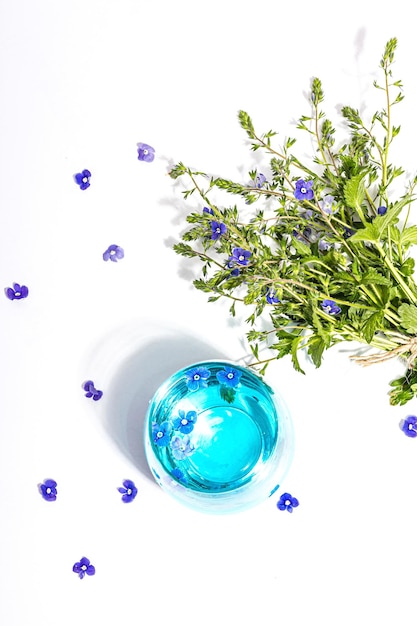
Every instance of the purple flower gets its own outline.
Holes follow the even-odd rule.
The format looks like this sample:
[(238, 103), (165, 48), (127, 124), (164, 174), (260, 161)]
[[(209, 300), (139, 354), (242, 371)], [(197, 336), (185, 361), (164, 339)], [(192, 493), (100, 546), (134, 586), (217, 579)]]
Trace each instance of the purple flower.
[(302, 201), (306, 200), (308, 201), (314, 199), (314, 192), (312, 188), (313, 184), (313, 181), (306, 181), (299, 179), (296, 183), (294, 194), (295, 198)]
[(43, 498), (47, 501), (55, 501), (57, 497), (57, 482), (51, 479), (48, 479), (44, 481), (44, 483), (39, 485), (39, 490)]
[(337, 315), (341, 312), (341, 308), (332, 300), (328, 299), (326, 299), (322, 301), (321, 305), (324, 311), (329, 314), (332, 315)]
[(187, 483), (187, 480), (183, 472), (178, 468), (174, 468), (171, 474), (173, 478), (180, 482)]
[(194, 428), (195, 423), (197, 420), (197, 414), (195, 410), (188, 411), (186, 414), (184, 410), (178, 410), (178, 417), (173, 420), (173, 425), (175, 430), (179, 430), (182, 434), (189, 434)]
[(13, 283), (13, 287), (8, 287), (4, 289), (6, 297), (11, 300), (16, 300), (22, 299), (27, 297), (29, 292), (27, 287), (23, 285), (17, 283)]
[(203, 212), (207, 213), (214, 216), (214, 212), (212, 208), (204, 207), (203, 210)]
[(133, 481), (127, 479), (123, 481), (123, 487), (118, 488), (119, 493), (123, 494), (122, 497), (122, 501), (126, 503), (133, 501), (136, 496), (138, 491)]
[(249, 259), (251, 255), (251, 252), (239, 247), (232, 249), (232, 255), (229, 260), (237, 263), (237, 264), (246, 266), (248, 263)]
[(276, 294), (276, 292), (274, 288), (268, 288), (267, 292), (265, 296), (266, 299), (269, 304), (276, 304), (280, 302)]
[(225, 366), (224, 370), (219, 371), (216, 375), (217, 380), (222, 384), (232, 388), (236, 387), (239, 383), (242, 373), (241, 371), (233, 368), (229, 366)]
[(182, 437), (178, 435), (172, 436), (171, 445), (171, 450), (173, 455), (175, 459), (180, 460), (184, 460), (188, 456), (193, 453), (195, 449), (193, 445), (190, 441), (189, 434)]
[(325, 252), (329, 250), (330, 249), (330, 245), (325, 239), (321, 238), (318, 243), (318, 247), (319, 251)]
[(85, 575), (91, 576), (95, 574), (95, 568), (86, 557), (82, 557), (79, 562), (76, 562), (73, 567), (73, 572), (77, 573), (80, 579), (84, 578)]
[(198, 390), (199, 388), (203, 388), (207, 387), (207, 381), (210, 376), (210, 371), (204, 367), (198, 366), (186, 372), (186, 383), (189, 390), (194, 391)]
[(330, 195), (325, 195), (322, 200), (318, 201), (318, 204), (321, 209), (325, 214), (330, 215), (333, 213), (333, 207), (334, 197)]
[(261, 188), (265, 183), (267, 179), (266, 179), (265, 175), (261, 173), (257, 173), (256, 177), (255, 178), (255, 185), (257, 188)]
[(211, 221), (211, 227), (212, 233), (211, 238), (212, 240), (216, 240), (218, 239), (227, 232), (227, 229), (225, 224), (215, 221)]
[(299, 501), (289, 493), (283, 493), (277, 503), (277, 508), (282, 511), (286, 510), (290, 513), (292, 513), (294, 508), (298, 507), (299, 505)]
[(169, 444), (172, 427), (168, 421), (165, 421), (160, 424), (154, 422), (152, 425), (152, 435), (153, 441), (156, 445), (161, 447), (166, 446)]
[(138, 160), (147, 162), (151, 162), (154, 160), (155, 156), (155, 151), (153, 147), (145, 143), (139, 143), (137, 148), (138, 154)]
[(86, 398), (91, 398), (95, 401), (97, 401), (102, 397), (103, 393), (102, 391), (96, 389), (94, 385), (94, 381), (88, 380), (83, 384), (83, 388), (86, 393), (85, 394)]
[(104, 261), (108, 261), (109, 259), (114, 262), (116, 262), (119, 260), (124, 258), (124, 251), (120, 246), (113, 244), (108, 247), (108, 249), (103, 253), (103, 257)]
[(378, 215), (382, 216), (386, 214), (387, 210), (387, 207), (385, 206), (379, 206), (377, 210)]
[(79, 185), (80, 189), (82, 190), (86, 190), (90, 185), (91, 174), (89, 170), (85, 169), (80, 173), (78, 173), (74, 175), (74, 179), (77, 185)]
[(417, 417), (413, 416), (408, 416), (403, 422), (401, 428), (405, 435), (409, 437), (413, 438), (417, 437)]

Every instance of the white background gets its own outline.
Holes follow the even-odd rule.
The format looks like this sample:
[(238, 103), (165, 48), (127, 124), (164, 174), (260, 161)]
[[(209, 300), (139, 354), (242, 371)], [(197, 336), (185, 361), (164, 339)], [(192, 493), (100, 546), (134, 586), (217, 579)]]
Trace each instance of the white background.
[[(218, 517), (196, 513), (175, 502), (152, 481), (143, 459), (142, 422), (147, 403), (160, 381), (181, 366), (203, 358), (225, 357), (235, 360), (245, 357), (243, 310), (231, 321), (226, 303), (211, 304), (190, 285), (198, 266), (175, 255), (171, 248), (182, 232), (187, 209), (178, 186), (166, 175), (170, 165), (180, 160), (193, 167), (242, 181), (255, 162), (235, 117), (239, 108), (249, 112), (260, 132), (272, 129), (294, 135), (294, 119), (309, 112), (305, 94), (314, 75), (323, 79), (329, 116), (336, 120), (339, 104), (348, 104), (372, 115), (375, 95), (372, 85), (386, 40), (399, 37), (395, 75), (404, 80), (406, 100), (394, 111), (403, 128), (392, 156), (410, 173), (416, 169), (417, 41), (409, 2), (216, 2), (104, 0), (65, 1), (0, 0), (0, 288), (19, 282), (29, 286), (29, 298), (12, 302), (0, 296), (1, 386), (0, 401), (0, 623), (9, 626), (68, 626), (72, 624), (225, 624), (415, 625), (416, 523), (416, 442), (400, 433), (399, 420), (417, 411), (415, 400), (406, 407), (390, 408), (387, 395), (389, 381), (404, 371), (399, 361), (363, 370), (349, 360), (348, 345), (328, 352), (319, 371), (307, 364), (307, 376), (297, 374), (286, 359), (271, 366), (268, 379), (283, 394), (292, 414), (296, 436), (295, 459), (283, 486), (301, 501), (292, 515), (276, 509), (278, 496), (245, 513)], [(50, 476), (58, 482), (58, 501), (51, 503), (42, 500), (36, 485)], [(124, 505), (116, 489), (126, 477), (134, 480), (140, 492), (134, 502)], [(79, 581), (71, 566), (84, 555), (96, 566), (96, 575)], [(105, 392), (100, 403), (85, 399), (81, 385), (89, 377)], [(118, 263), (103, 263), (102, 253), (113, 242), (125, 248), (125, 258)], [(155, 147), (157, 156), (151, 164), (137, 161), (136, 144), (143, 141)], [(91, 188), (82, 193), (72, 179), (84, 167), (92, 172)]]

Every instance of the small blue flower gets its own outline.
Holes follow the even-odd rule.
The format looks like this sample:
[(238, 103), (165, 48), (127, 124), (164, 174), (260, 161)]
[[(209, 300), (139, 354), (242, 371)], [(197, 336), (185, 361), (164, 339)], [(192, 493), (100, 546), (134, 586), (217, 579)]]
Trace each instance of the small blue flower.
[(217, 379), (220, 383), (232, 388), (236, 387), (239, 383), (242, 373), (241, 371), (233, 368), (229, 366), (225, 366), (224, 370), (219, 371), (216, 375)]
[(171, 474), (173, 478), (179, 481), (180, 482), (187, 483), (187, 480), (183, 472), (178, 468), (174, 468)]
[(207, 213), (214, 216), (214, 212), (212, 208), (204, 207), (203, 210), (203, 212)]
[(47, 501), (55, 501), (57, 497), (57, 482), (51, 479), (48, 479), (44, 481), (44, 483), (39, 485), (39, 490), (43, 498)]
[(13, 283), (13, 287), (8, 287), (4, 289), (6, 297), (10, 300), (17, 300), (22, 299), (27, 297), (29, 292), (27, 287), (23, 285), (17, 283)]
[(98, 401), (103, 396), (103, 392), (101, 390), (97, 390), (94, 385), (94, 381), (88, 380), (83, 384), (83, 388), (86, 393), (85, 394), (86, 398), (91, 398), (95, 401)]
[(184, 410), (179, 410), (178, 413), (179, 416), (173, 420), (173, 425), (174, 429), (179, 431), (184, 434), (188, 434), (192, 431), (197, 420), (197, 414), (195, 410), (188, 411), (186, 414)]
[(145, 143), (139, 143), (137, 147), (138, 155), (138, 160), (146, 162), (151, 162), (154, 160), (155, 156), (155, 151), (153, 147)]
[(290, 513), (292, 513), (294, 508), (298, 507), (299, 505), (299, 501), (294, 497), (290, 494), (286, 492), (282, 494), (278, 502), (277, 503), (277, 508), (282, 511), (286, 510)]
[(158, 446), (163, 447), (168, 445), (170, 441), (170, 436), (172, 428), (171, 424), (167, 420), (159, 424), (155, 422), (152, 425), (152, 434), (153, 442)]
[(78, 173), (74, 175), (74, 179), (77, 185), (79, 185), (80, 189), (82, 190), (86, 190), (90, 185), (91, 174), (89, 170), (85, 169), (80, 173)]
[(413, 416), (408, 416), (403, 422), (401, 428), (405, 435), (409, 437), (413, 438), (417, 437), (417, 417)]
[(331, 246), (330, 245), (325, 239), (321, 238), (318, 243), (318, 247), (319, 251), (324, 252), (328, 251), (329, 250)]
[(240, 265), (244, 265), (245, 266), (248, 264), (250, 256), (251, 256), (251, 252), (239, 247), (232, 249), (232, 255), (229, 260), (234, 262)]
[(118, 488), (119, 493), (123, 494), (122, 497), (122, 501), (126, 503), (133, 501), (136, 496), (138, 491), (133, 481), (127, 479), (123, 481), (123, 487)]
[(262, 187), (266, 182), (267, 179), (266, 179), (265, 175), (261, 173), (257, 173), (256, 177), (255, 178), (255, 186), (258, 188), (262, 188)]
[(124, 258), (124, 251), (120, 246), (113, 244), (108, 247), (108, 248), (103, 254), (103, 259), (104, 261), (108, 261), (109, 259), (114, 262), (116, 262), (119, 260)]
[(172, 437), (171, 444), (171, 450), (173, 455), (175, 459), (180, 460), (184, 460), (188, 456), (193, 453), (195, 449), (192, 443), (191, 443), (189, 435), (182, 436), (176, 435)]
[(378, 215), (382, 216), (386, 214), (387, 210), (387, 207), (385, 206), (379, 206), (377, 210)]
[(207, 381), (210, 376), (210, 371), (204, 367), (198, 366), (186, 372), (186, 383), (189, 390), (195, 391), (201, 388), (207, 388)]
[(344, 227), (344, 231), (343, 236), (346, 240), (347, 239), (353, 235), (356, 232), (355, 229), (350, 228), (348, 227)]
[(268, 288), (267, 292), (265, 296), (266, 299), (269, 304), (276, 304), (280, 302), (276, 294), (276, 292), (274, 288)]
[(321, 209), (325, 214), (330, 215), (333, 213), (333, 209), (334, 197), (330, 195), (325, 195), (322, 200), (319, 201), (318, 204)]
[(325, 312), (331, 315), (337, 315), (341, 312), (341, 308), (332, 300), (328, 299), (325, 299), (321, 304), (322, 307)]
[(295, 198), (302, 201), (306, 200), (307, 201), (314, 199), (314, 192), (312, 188), (313, 184), (313, 181), (306, 181), (299, 179), (296, 183), (294, 194)]
[(211, 238), (212, 240), (216, 240), (218, 239), (227, 232), (227, 228), (225, 224), (215, 221), (211, 221), (211, 227), (212, 233)]
[(73, 572), (77, 573), (80, 579), (83, 579), (85, 575), (91, 576), (95, 574), (95, 567), (91, 564), (89, 559), (85, 557), (82, 557), (79, 562), (76, 562), (73, 567)]
[(240, 269), (235, 267), (235, 263), (231, 258), (227, 261), (226, 266), (228, 268), (233, 270), (230, 273), (231, 276), (235, 277), (239, 275), (240, 273)]

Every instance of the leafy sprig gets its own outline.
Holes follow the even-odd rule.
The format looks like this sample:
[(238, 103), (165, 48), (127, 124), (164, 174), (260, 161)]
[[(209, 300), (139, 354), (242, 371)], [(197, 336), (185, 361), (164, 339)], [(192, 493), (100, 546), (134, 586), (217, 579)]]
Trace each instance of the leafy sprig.
[[(186, 177), (190, 183), (183, 192), (186, 201), (192, 196), (206, 208), (191, 212), (186, 219), (190, 226), (174, 249), (178, 254), (199, 260), (202, 275), (194, 281), (195, 288), (209, 294), (209, 301), (227, 298), (231, 301), (230, 312), (234, 315), (238, 304), (249, 308), (247, 338), (252, 358), (251, 365), (263, 373), (271, 360), (289, 356), (296, 370), (303, 372), (299, 358), (300, 351), (306, 351), (316, 367), (320, 367), (325, 350), (343, 341), (358, 342), (377, 350), (368, 354), (354, 355), (354, 360), (366, 365), (397, 357), (405, 358), (406, 374), (391, 383), (390, 404), (404, 404), (417, 394), (417, 287), (414, 277), (414, 261), (409, 251), (417, 242), (417, 226), (408, 224), (411, 205), (414, 201), (417, 177), (404, 183), (404, 194), (392, 200), (391, 188), (395, 180), (404, 176), (404, 169), (390, 163), (390, 148), (401, 129), (392, 122), (392, 108), (403, 100), (401, 81), (392, 79), (392, 69), (398, 40), (388, 40), (380, 61), (381, 80), (373, 85), (382, 94), (382, 105), (369, 120), (363, 120), (359, 110), (349, 106), (342, 107), (341, 112), (347, 136), (341, 143), (337, 138), (336, 128), (323, 109), (324, 91), (320, 78), (313, 78), (310, 93), (311, 112), (299, 118), (297, 130), (308, 133), (316, 145), (310, 163), (302, 162), (295, 153), (296, 138), (286, 138), (280, 148), (274, 145), (275, 131), (258, 134), (249, 113), (239, 110), (238, 121), (248, 137), (251, 151), (262, 150), (269, 158), (268, 174), (250, 170), (247, 181), (234, 181), (193, 170), (180, 162), (169, 171), (172, 178)], [(239, 198), (242, 205), (218, 201), (219, 192)], [(218, 226), (218, 235), (213, 235), (213, 223)], [(237, 251), (245, 251), (241, 261)]]

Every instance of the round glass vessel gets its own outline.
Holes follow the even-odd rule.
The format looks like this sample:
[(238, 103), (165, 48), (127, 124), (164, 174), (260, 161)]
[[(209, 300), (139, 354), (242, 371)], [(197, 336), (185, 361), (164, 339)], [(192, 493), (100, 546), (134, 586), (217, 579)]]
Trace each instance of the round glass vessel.
[(147, 460), (154, 477), (164, 490), (181, 502), (197, 510), (210, 513), (229, 513), (243, 510), (260, 503), (277, 490), (291, 463), (293, 452), (293, 433), (291, 419), (282, 398), (258, 375), (251, 370), (226, 361), (203, 361), (179, 370), (161, 385), (150, 402), (145, 421), (145, 448)]

